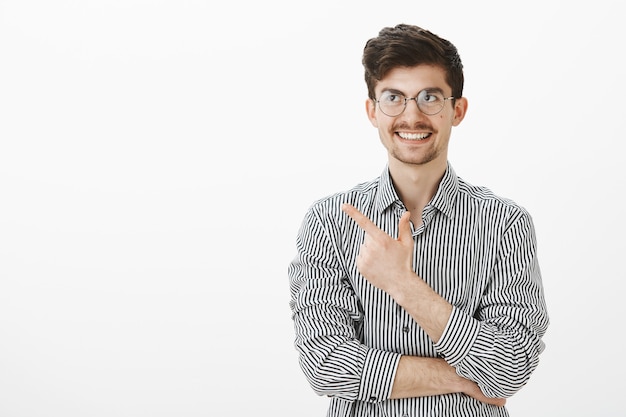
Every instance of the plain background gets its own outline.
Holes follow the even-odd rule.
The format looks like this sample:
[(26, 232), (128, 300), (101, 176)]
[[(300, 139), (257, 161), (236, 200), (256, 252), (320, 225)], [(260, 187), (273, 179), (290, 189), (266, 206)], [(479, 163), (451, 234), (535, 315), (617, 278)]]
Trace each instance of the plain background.
[(400, 1), (339, 2), (143, 0), (0, 0), (0, 417), (324, 416), (328, 399), (314, 395), (299, 368), (293, 342), (286, 267), (295, 253), (295, 235), (307, 206), (317, 198), (378, 176), (387, 157), (364, 113), (366, 93), (360, 61), (363, 44), (383, 27), (403, 22), (422, 26), (454, 42), (464, 61), (469, 112), (464, 122), (452, 132), (450, 159), (458, 174), (471, 183), (485, 185), (528, 208), (535, 220), (543, 278), (552, 322), (539, 367), (528, 384), (507, 403), (512, 416), (623, 416), (624, 332), (624, 220), (623, 193), (625, 67), (622, 57), (626, 33), (617, 1), (444, 2)]

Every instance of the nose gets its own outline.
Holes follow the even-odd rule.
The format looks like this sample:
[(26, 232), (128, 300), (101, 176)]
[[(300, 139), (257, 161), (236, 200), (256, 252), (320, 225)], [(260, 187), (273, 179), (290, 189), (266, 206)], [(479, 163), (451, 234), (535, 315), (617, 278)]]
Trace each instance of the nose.
[[(406, 103), (404, 113), (410, 112), (411, 114), (417, 113), (421, 116), (425, 116), (424, 115), (419, 108), (418, 104), (418, 100), (417, 97), (407, 97), (406, 99)], [(415, 102), (415, 107), (409, 105), (410, 100)]]

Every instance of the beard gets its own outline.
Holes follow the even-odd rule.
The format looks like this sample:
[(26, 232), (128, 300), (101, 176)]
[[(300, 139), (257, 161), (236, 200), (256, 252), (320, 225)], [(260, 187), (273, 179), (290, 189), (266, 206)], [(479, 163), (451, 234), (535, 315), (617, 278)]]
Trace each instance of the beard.
[(431, 146), (426, 149), (412, 150), (407, 150), (394, 148), (389, 151), (390, 155), (395, 159), (405, 164), (414, 165), (424, 165), (429, 163), (437, 159), (441, 155), (441, 151), (437, 150), (436, 148)]

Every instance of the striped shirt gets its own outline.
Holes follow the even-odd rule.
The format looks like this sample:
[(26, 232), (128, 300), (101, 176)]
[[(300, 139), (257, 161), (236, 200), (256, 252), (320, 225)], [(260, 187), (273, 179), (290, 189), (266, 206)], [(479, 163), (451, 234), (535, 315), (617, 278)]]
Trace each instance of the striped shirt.
[(477, 382), (486, 396), (509, 397), (525, 385), (538, 364), (539, 356), (544, 349), (542, 340), (549, 323), (537, 256), (536, 237), (531, 217), (527, 211), (512, 201), (497, 196), (487, 188), (474, 186), (460, 179), (449, 164), (434, 196), (422, 212), (423, 225), (412, 229), (414, 241), (414, 271), (454, 307), (441, 339), (435, 344), (412, 318), (386, 293), (372, 285), (358, 273), (356, 259), (365, 232), (339, 208), (343, 202), (350, 203), (391, 236), (397, 237), (399, 220), (406, 209), (395, 192), (387, 166), (379, 178), (316, 201), (307, 211), (296, 238), (297, 254), (288, 267), (291, 298), (290, 304), (295, 331), (295, 344), (303, 371), (315, 393), (331, 397), (327, 417), (360, 416), (398, 417), (403, 416), (509, 416), (506, 408), (485, 404), (461, 393), (402, 399), (389, 399), (397, 366), (401, 355), (444, 358), (461, 376)]

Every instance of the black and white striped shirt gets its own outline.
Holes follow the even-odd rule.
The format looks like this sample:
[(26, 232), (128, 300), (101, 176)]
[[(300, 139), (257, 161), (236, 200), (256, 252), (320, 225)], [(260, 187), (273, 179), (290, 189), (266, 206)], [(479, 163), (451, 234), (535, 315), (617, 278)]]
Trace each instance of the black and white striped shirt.
[(393, 400), (389, 398), (397, 365), (402, 354), (429, 357), (443, 357), (460, 375), (477, 382), (487, 396), (509, 397), (525, 385), (538, 363), (538, 358), (544, 347), (542, 338), (548, 327), (548, 317), (537, 256), (535, 231), (529, 212), (512, 201), (496, 196), (488, 189), (471, 185), (459, 178), (449, 164), (436, 193), (422, 213), (423, 224), (414, 230), (414, 271), (453, 306), (453, 311), (440, 340), (435, 344), (412, 318), (389, 295), (373, 286), (359, 274), (355, 262), (364, 233), (340, 208), (342, 202), (350, 203), (391, 236), (397, 237), (399, 219), (406, 209), (394, 190), (387, 166), (379, 178), (317, 201), (307, 211), (296, 239), (297, 254), (288, 267), (291, 295), (290, 305), (295, 327), (295, 345), (299, 353), (301, 367), (315, 393), (331, 397), (328, 416), (460, 416), (508, 416), (506, 408), (484, 404), (464, 394), (454, 394)]

